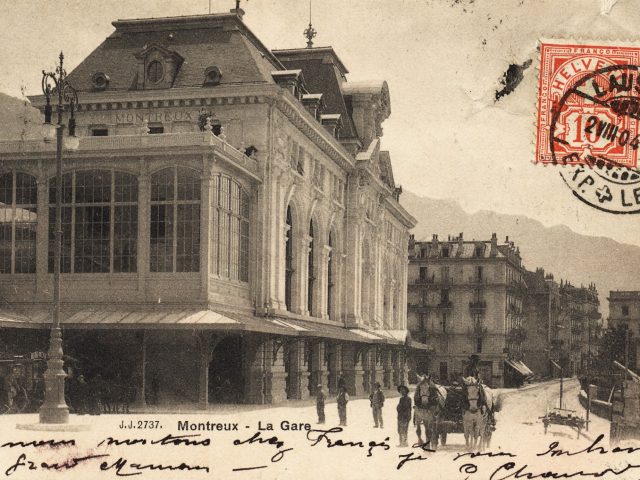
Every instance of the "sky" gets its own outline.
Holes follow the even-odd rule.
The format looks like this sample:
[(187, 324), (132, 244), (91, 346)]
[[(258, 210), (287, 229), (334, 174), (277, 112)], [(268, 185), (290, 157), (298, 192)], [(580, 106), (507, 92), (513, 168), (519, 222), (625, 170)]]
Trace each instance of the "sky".
[[(396, 183), (421, 196), (456, 200), (466, 211), (487, 210), (531, 217), (548, 226), (563, 224), (580, 234), (610, 237), (624, 243), (640, 245), (640, 218), (635, 215), (616, 215), (599, 211), (578, 201), (559, 176), (558, 167), (534, 165), (535, 117), (539, 57), (537, 47), (540, 38), (573, 38), (588, 42), (637, 39), (640, 11), (632, 0), (330, 0), (312, 0), (312, 23), (318, 32), (314, 46), (332, 46), (349, 70), (348, 80), (384, 79), (389, 83), (392, 115), (384, 124), (383, 148), (391, 152)], [(0, 0), (3, 27), (0, 32), (0, 91), (15, 96), (38, 93), (42, 68), (51, 69), (60, 50), (64, 50), (69, 72), (114, 30), (110, 23), (117, 19), (203, 14), (209, 11), (209, 0), (147, 0), (143, 2), (124, 0)], [(303, 47), (306, 43), (302, 33), (309, 22), (309, 0), (242, 0), (246, 24), (270, 49)], [(495, 93), (509, 65), (522, 63), (533, 60), (515, 91), (495, 102)], [(235, 0), (210, 0), (213, 14), (234, 8)], [(603, 4), (615, 6), (607, 13), (602, 12)]]

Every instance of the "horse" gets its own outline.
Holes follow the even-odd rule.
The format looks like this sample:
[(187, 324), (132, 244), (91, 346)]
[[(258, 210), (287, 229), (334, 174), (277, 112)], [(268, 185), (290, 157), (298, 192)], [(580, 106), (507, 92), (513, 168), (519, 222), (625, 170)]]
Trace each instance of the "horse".
[(492, 434), (495, 429), (495, 412), (499, 410), (499, 398), (495, 391), (485, 385), (481, 385), (484, 392), (486, 407), (483, 416), (483, 423), (480, 434), (480, 450), (487, 449), (491, 446), (490, 445)]
[(439, 421), (440, 413), (445, 403), (447, 392), (443, 387), (434, 383), (428, 374), (424, 376), (419, 376), (419, 382), (416, 388), (414, 399), (414, 422), (416, 425), (419, 443), (423, 444), (421, 436), (421, 428), (424, 424), (425, 435), (426, 441), (424, 445), (433, 450), (437, 450), (439, 431)]
[(485, 412), (487, 411), (486, 400), (483, 387), (477, 379), (473, 377), (467, 377), (463, 379), (464, 389), (463, 389), (465, 398), (463, 416), (463, 431), (467, 448), (474, 449), (480, 446), (480, 439), (486, 424)]

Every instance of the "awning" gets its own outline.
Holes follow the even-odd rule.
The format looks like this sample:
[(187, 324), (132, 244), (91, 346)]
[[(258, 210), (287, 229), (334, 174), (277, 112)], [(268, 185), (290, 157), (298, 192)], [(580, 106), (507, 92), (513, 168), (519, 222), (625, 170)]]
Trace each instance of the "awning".
[(505, 363), (511, 367), (519, 374), (524, 377), (529, 377), (533, 375), (533, 372), (527, 367), (522, 362), (513, 360), (506, 360)]
[[(254, 317), (249, 315), (225, 314), (210, 310), (198, 309), (164, 309), (142, 310), (108, 309), (83, 309), (72, 313), (62, 313), (61, 318), (61, 325), (66, 327), (75, 328), (98, 329), (104, 328), (133, 329), (189, 329), (196, 328), (206, 330), (245, 331), (286, 335), (296, 335), (297, 329), (284, 325), (280, 325), (268, 319)], [(0, 326), (22, 328), (48, 328), (51, 324), (52, 318), (49, 310), (33, 310), (22, 312), (14, 312), (0, 311)]]
[(381, 337), (373, 335), (361, 335), (356, 330), (343, 327), (338, 325), (334, 325), (318, 322), (312, 322), (288, 318), (286, 319), (273, 319), (271, 321), (279, 325), (285, 325), (296, 330), (298, 336), (305, 337), (309, 337), (328, 338), (336, 340), (371, 343), (384, 342)]
[(411, 349), (434, 352), (434, 347), (414, 340), (410, 340), (408, 345)]

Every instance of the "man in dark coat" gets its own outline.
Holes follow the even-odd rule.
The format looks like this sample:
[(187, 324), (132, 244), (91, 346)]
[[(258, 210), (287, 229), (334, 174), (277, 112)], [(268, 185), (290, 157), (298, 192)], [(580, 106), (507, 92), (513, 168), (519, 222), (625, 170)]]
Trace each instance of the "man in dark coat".
[(411, 419), (412, 406), (411, 405), (411, 398), (408, 396), (409, 392), (408, 386), (403, 385), (398, 386), (398, 391), (401, 395), (397, 408), (397, 414), (398, 430), (400, 442), (399, 447), (408, 447), (407, 439), (409, 423)]
[(370, 395), (370, 401), (372, 409), (374, 420), (374, 428), (383, 428), (382, 408), (384, 404), (385, 397), (381, 389), (381, 386), (379, 382), (376, 382), (374, 386), (374, 391)]

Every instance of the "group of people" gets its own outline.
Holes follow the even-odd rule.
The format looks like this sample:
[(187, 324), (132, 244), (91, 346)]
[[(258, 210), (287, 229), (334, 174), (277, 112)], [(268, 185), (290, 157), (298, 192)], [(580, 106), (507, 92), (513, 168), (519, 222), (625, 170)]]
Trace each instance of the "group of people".
[[(439, 426), (439, 418), (441, 413), (445, 408), (448, 391), (442, 386), (437, 384), (430, 375), (419, 376), (413, 400), (409, 395), (410, 391), (406, 385), (399, 385), (397, 389), (400, 395), (396, 408), (397, 414), (397, 429), (399, 437), (399, 447), (408, 447), (408, 432), (411, 421), (415, 425), (419, 443), (435, 449), (438, 443), (438, 436), (443, 433)], [(481, 435), (482, 416), (487, 414), (487, 400), (478, 376), (470, 376), (464, 378), (459, 407), (463, 416), (465, 439), (467, 439), (467, 427), (471, 428), (470, 436), (477, 438)], [(380, 384), (376, 382), (369, 398), (375, 428), (384, 428), (382, 411), (385, 401), (385, 397)], [(346, 387), (343, 383), (339, 388), (336, 400), (340, 426), (347, 426), (347, 405), (349, 398)], [(325, 413), (325, 405), (327, 397), (322, 385), (318, 385), (316, 392), (316, 405), (319, 424), (324, 424), (326, 420)], [(422, 436), (424, 430), (425, 442)]]
[[(405, 385), (399, 385), (397, 391), (401, 394), (397, 408), (398, 430), (400, 438), (400, 446), (407, 446), (408, 427), (411, 420), (412, 406), (411, 398), (409, 396), (409, 388)], [(385, 398), (380, 382), (375, 382), (374, 388), (369, 397), (374, 423), (374, 428), (384, 428), (384, 423), (382, 414)], [(349, 395), (345, 385), (340, 385), (336, 399), (340, 426), (347, 426), (347, 405), (349, 401)], [(325, 411), (325, 405), (327, 397), (323, 389), (323, 385), (318, 385), (316, 392), (316, 406), (318, 418), (318, 424), (324, 424), (326, 420)]]
[(122, 378), (118, 374), (113, 378), (105, 378), (99, 373), (88, 379), (82, 374), (75, 375), (72, 371), (66, 379), (66, 390), (67, 401), (72, 411), (80, 415), (84, 414), (97, 415), (101, 413), (129, 413), (129, 406), (135, 399), (136, 391), (129, 381)]

